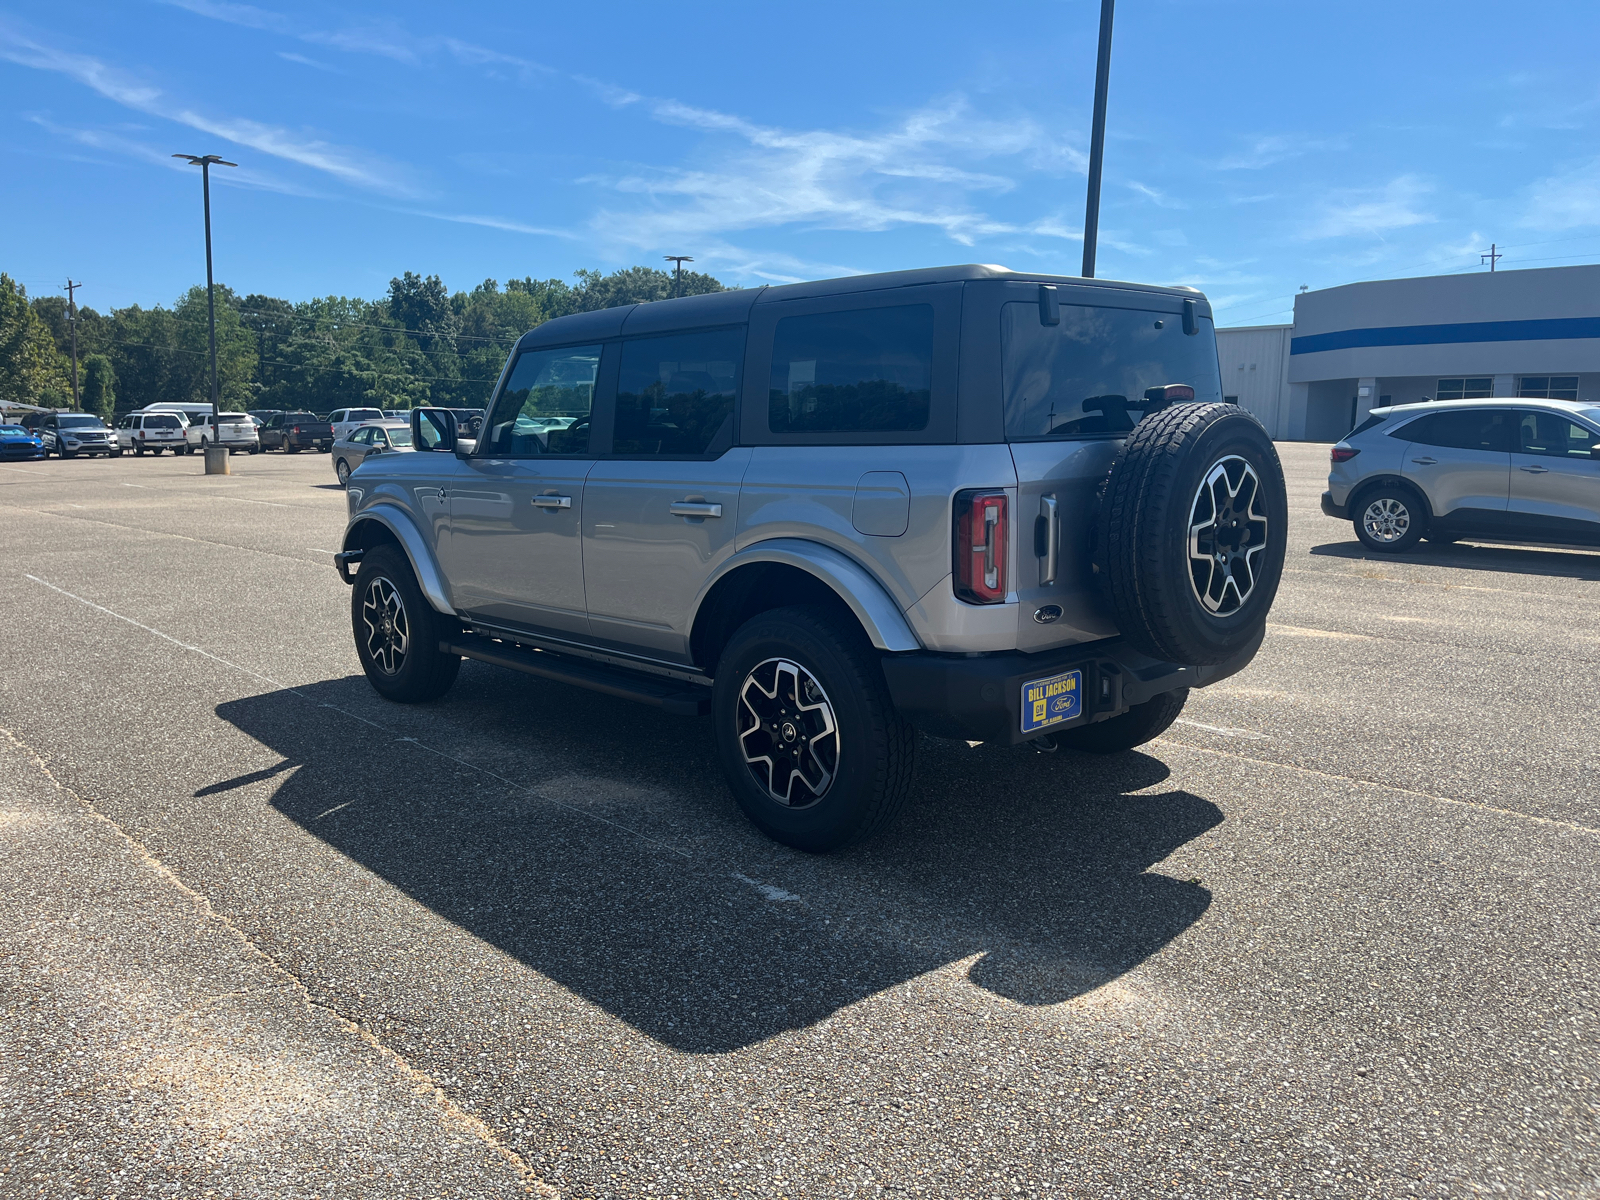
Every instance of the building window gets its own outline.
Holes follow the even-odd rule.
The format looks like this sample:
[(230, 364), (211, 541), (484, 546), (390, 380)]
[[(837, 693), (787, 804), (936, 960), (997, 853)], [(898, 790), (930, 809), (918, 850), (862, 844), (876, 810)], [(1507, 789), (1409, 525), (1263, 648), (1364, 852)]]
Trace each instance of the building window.
[(1542, 376), (1540, 377), (1520, 377), (1517, 394), (1520, 397), (1553, 399), (1574, 401), (1578, 400), (1578, 376)]
[(1443, 378), (1438, 380), (1435, 396), (1435, 400), (1449, 400), (1489, 398), (1493, 395), (1493, 377)]

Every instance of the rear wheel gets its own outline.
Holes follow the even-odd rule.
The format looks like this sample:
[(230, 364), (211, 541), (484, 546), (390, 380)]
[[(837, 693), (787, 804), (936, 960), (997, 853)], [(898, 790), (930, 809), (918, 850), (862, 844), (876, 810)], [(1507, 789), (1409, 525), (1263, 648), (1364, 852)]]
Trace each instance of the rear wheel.
[(1127, 712), (1105, 721), (1057, 733), (1053, 739), (1058, 746), (1091, 753), (1106, 754), (1122, 752), (1152, 740), (1167, 730), (1179, 718), (1190, 689), (1184, 688), (1161, 694), (1142, 704), (1134, 706)]
[(341, 486), (347, 486), (350, 474), (350, 469), (346, 461), (342, 458), (336, 461), (335, 467), (336, 475)]
[(830, 850), (878, 832), (900, 811), (909, 796), (916, 734), (893, 706), (877, 658), (862, 634), (822, 608), (790, 607), (756, 615), (735, 633), (718, 664), (712, 703), (718, 750), (725, 776), (741, 808), (756, 826), (777, 841), (812, 853)]
[(1363, 491), (1352, 506), (1353, 526), (1359, 540), (1369, 549), (1386, 553), (1397, 553), (1412, 549), (1427, 532), (1429, 523), (1425, 503), (1417, 490), (1403, 483), (1387, 483)]
[(408, 561), (400, 551), (390, 545), (369, 550), (360, 565), (352, 595), (352, 626), (359, 660), (370, 683), (383, 697), (402, 703), (426, 702), (440, 697), (452, 686), (460, 667), (461, 657), (439, 651), (440, 640), (458, 628), (430, 605), (420, 591)]
[(286, 441), (283, 448), (286, 454), (295, 454), (299, 452), (299, 448), (292, 445)]

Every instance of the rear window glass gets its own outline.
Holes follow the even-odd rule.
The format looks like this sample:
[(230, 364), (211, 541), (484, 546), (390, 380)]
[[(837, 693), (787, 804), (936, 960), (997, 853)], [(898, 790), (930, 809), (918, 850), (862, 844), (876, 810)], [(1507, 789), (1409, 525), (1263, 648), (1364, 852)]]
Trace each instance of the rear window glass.
[(350, 422), (383, 420), (384, 416), (381, 410), (375, 409), (351, 409), (346, 415), (345, 420)]
[(250, 420), (248, 416), (232, 414), (220, 414), (219, 419), (220, 423), (227, 424), (250, 423)]
[(624, 343), (616, 407), (613, 454), (629, 456), (694, 456), (710, 452), (714, 445), (731, 446), (732, 415), (745, 337), (744, 330), (726, 330), (637, 340)]
[(284, 419), (284, 424), (305, 424), (326, 423), (326, 419), (307, 412), (300, 412), (287, 414)]
[(1005, 303), (1002, 312), (1003, 381), (1007, 439), (1017, 441), (1124, 433), (1130, 431), (1144, 413), (1146, 390), (1174, 383), (1192, 386), (1197, 403), (1222, 400), (1213, 323), (1202, 319), (1195, 335), (1184, 334), (1179, 314), (1061, 304), (1059, 325), (1042, 325), (1037, 303)]
[(399, 447), (408, 447), (412, 445), (412, 436), (409, 429), (396, 429), (392, 428), (385, 431), (391, 445)]
[(1382, 424), (1386, 417), (1384, 416), (1370, 415), (1367, 419), (1362, 422), (1355, 428), (1351, 432), (1347, 437), (1352, 437), (1366, 432)]
[(147, 416), (142, 424), (145, 429), (176, 429), (181, 427), (177, 417), (171, 415)]
[(789, 317), (777, 322), (772, 359), (769, 399), (769, 428), (773, 434), (910, 432), (927, 428), (930, 408), (934, 319), (931, 305), (908, 305)]

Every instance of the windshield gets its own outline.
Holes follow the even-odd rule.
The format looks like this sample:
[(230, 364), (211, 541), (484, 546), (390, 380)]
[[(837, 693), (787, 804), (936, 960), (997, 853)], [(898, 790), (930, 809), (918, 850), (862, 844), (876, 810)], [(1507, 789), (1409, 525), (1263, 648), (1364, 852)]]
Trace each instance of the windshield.
[(1002, 316), (1003, 372), (1007, 439), (1013, 441), (1128, 433), (1143, 413), (1146, 390), (1168, 384), (1191, 385), (1198, 403), (1222, 400), (1214, 326), (1201, 318), (1196, 335), (1185, 335), (1180, 314), (1061, 304), (1059, 325), (1042, 326), (1037, 303), (1005, 303)]
[(20, 426), (12, 425), (0, 425), (0, 436), (30, 436), (27, 430)]
[(57, 419), (57, 428), (82, 428), (99, 429), (105, 427), (98, 417), (90, 415), (80, 415), (78, 416), (62, 416)]
[(387, 429), (386, 433), (391, 444), (396, 447), (409, 447), (413, 444), (410, 429)]

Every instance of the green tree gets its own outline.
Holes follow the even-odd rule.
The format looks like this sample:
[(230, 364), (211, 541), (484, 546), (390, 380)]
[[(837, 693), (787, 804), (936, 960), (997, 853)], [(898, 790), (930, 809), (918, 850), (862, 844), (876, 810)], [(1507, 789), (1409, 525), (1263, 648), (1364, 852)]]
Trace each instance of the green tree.
[(81, 405), (84, 411), (94, 413), (109, 421), (115, 412), (115, 377), (111, 360), (103, 354), (89, 354), (81, 360)]
[[(216, 311), (216, 344), (220, 405), (227, 410), (255, 407), (255, 379), (258, 362), (255, 333), (242, 324), (238, 300), (231, 289), (218, 284)], [(170, 380), (182, 391), (169, 399), (202, 403), (210, 401), (209, 319), (206, 287), (191, 287), (173, 308), (174, 326), (173, 348), (177, 357)]]
[(7, 275), (0, 273), (0, 399), (27, 404), (47, 404), (60, 408), (63, 395), (70, 404), (70, 385), (63, 391), (58, 359), (49, 329), (30, 308), (25, 291)]

